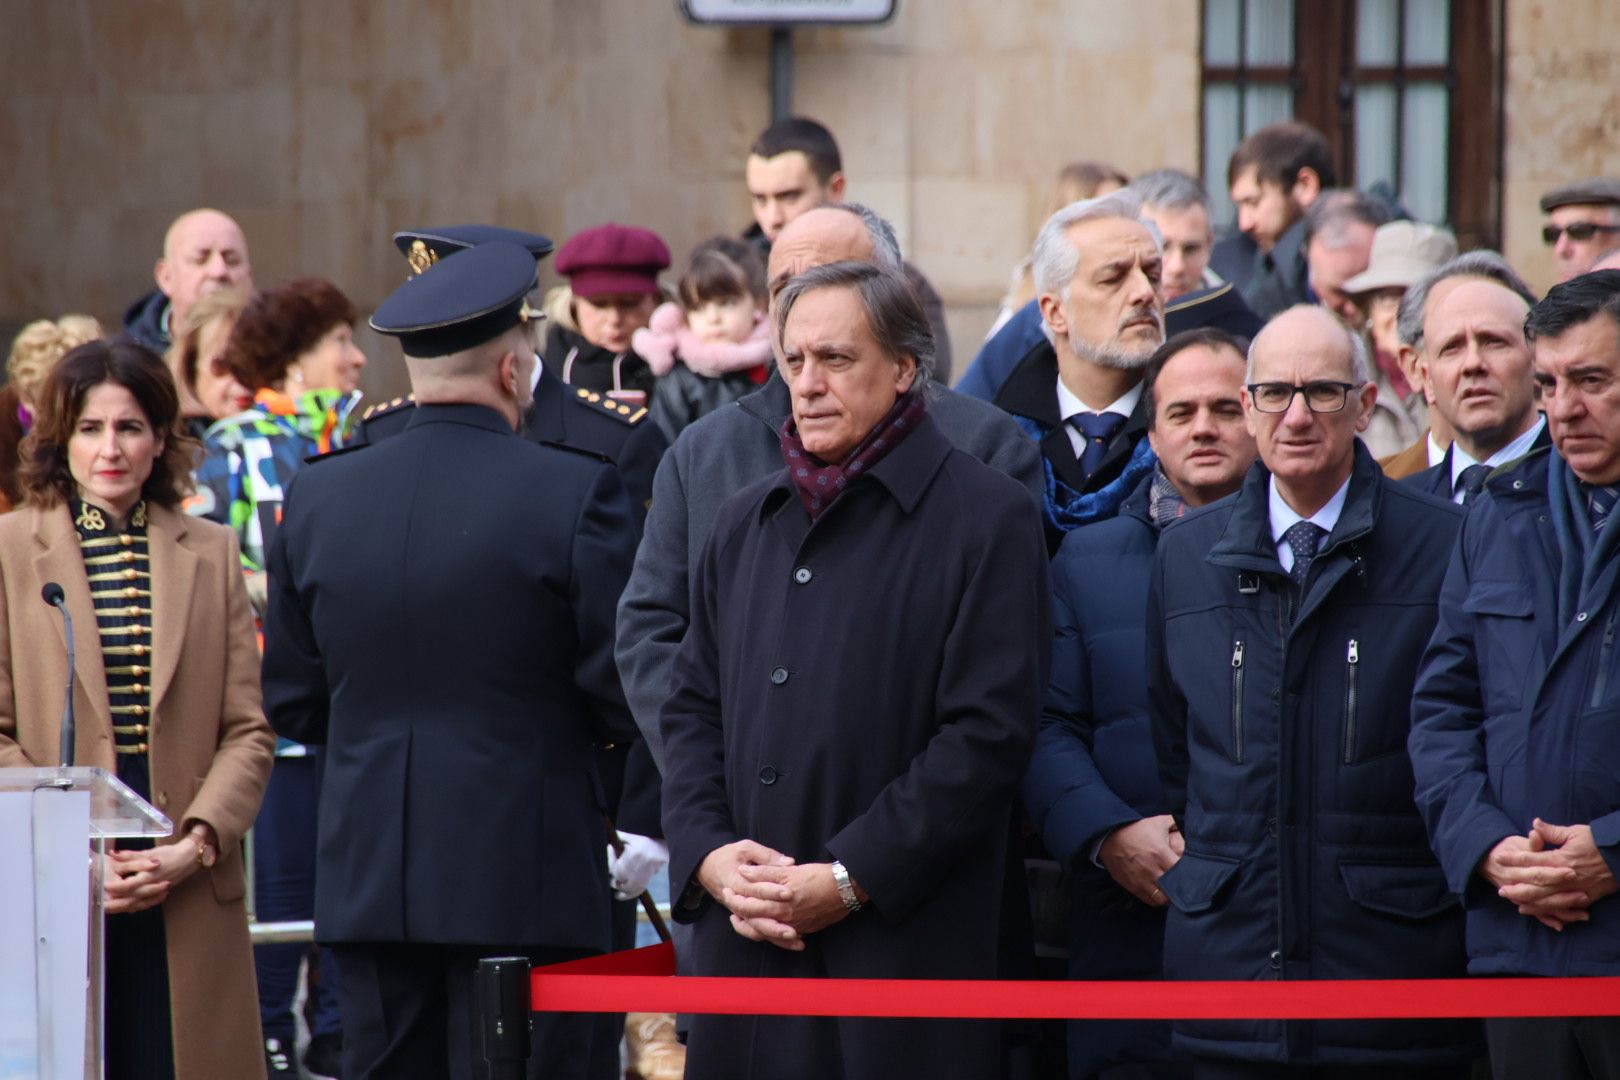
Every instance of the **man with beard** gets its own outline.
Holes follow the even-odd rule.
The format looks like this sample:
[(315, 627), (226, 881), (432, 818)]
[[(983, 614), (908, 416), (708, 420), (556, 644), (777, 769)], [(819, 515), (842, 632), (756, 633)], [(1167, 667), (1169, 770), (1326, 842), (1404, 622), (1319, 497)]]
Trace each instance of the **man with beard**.
[(1040, 447), (1045, 471), (1044, 515), (1049, 547), (1054, 553), (1069, 530), (1114, 515), (1127, 496), (1153, 468), (1153, 453), (1145, 438), (1148, 424), (1141, 406), (1143, 367), (1164, 340), (1160, 240), (1143, 218), (1137, 197), (1121, 191), (1071, 204), (1051, 216), (1038, 233), (1033, 254), (1033, 270), (1047, 346), (1031, 350), (998, 391), (993, 402), (1011, 414)]
[[(1146, 598), (1159, 533), (1190, 511), (1237, 491), (1257, 452), (1240, 404), (1248, 342), (1207, 327), (1174, 336), (1150, 359), (1143, 380), (1144, 409), (1159, 467), (1140, 483), (1115, 518), (1070, 533), (1052, 564), (1056, 631), (1050, 687), (1024, 789), (1029, 814), (1049, 850), (1069, 871), (1068, 976), (1075, 979), (1160, 979), (1166, 901), (1155, 880), (1182, 853), (1181, 838), (1163, 807), (1149, 728), (1144, 649)], [(1167, 1080), (1187, 1073), (1169, 1062), (1169, 1023), (1074, 1021), (1067, 1026), (1070, 1080), (1126, 1072), (1136, 1080)]]

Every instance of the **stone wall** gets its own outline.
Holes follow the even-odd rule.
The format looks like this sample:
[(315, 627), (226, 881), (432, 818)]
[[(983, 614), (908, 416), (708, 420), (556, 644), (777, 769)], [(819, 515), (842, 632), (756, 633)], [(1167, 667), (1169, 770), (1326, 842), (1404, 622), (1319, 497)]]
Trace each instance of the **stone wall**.
[[(485, 219), (558, 237), (609, 218), (657, 228), (680, 259), (701, 238), (749, 223), (740, 174), (748, 143), (768, 119), (767, 34), (687, 26), (664, 0), (0, 0), (7, 26), (0, 48), (1, 235), (0, 324), (78, 308), (111, 319), (147, 287), (166, 223), (186, 207), (214, 204), (243, 222), (260, 285), (302, 273), (330, 277), (369, 310), (403, 275), (388, 237), (399, 227)], [(886, 27), (801, 32), (796, 43), (796, 108), (829, 124), (843, 143), (851, 194), (893, 219), (911, 256), (932, 276), (948, 303), (958, 351), (968, 357), (988, 325), (1010, 269), (1031, 240), (1050, 177), (1069, 158), (1103, 157), (1132, 172), (1165, 162), (1194, 167), (1197, 148), (1196, 0), (985, 3), (963, 0), (902, 0), (898, 17)], [(404, 379), (390, 344), (369, 338), (371, 389), (392, 393)]]
[(1539, 292), (1556, 281), (1551, 252), (1541, 243), (1538, 199), (1547, 189), (1588, 176), (1620, 176), (1620, 29), (1612, 0), (1508, 0), (1506, 24), (1503, 196), (1504, 253)]
[[(665, 0), (0, 0), (6, 31), (0, 38), (0, 237), (0, 325), (77, 308), (111, 319), (147, 287), (166, 223), (184, 208), (215, 204), (244, 223), (260, 285), (300, 273), (329, 276), (369, 311), (404, 273), (388, 237), (397, 228), (482, 219), (564, 236), (609, 218), (657, 228), (680, 260), (696, 241), (749, 222), (739, 171), (750, 140), (768, 118), (766, 33), (687, 26)], [(1103, 158), (1132, 173), (1164, 164), (1198, 167), (1198, 0), (901, 0), (899, 17), (884, 27), (799, 32), (796, 42), (796, 109), (826, 121), (843, 143), (850, 194), (893, 219), (908, 252), (945, 295), (958, 355), (966, 362), (989, 323), (1011, 267), (1028, 248), (1055, 171), (1072, 158)], [(1620, 51), (1604, 0), (1508, 0), (1504, 200), (1507, 253), (1541, 285), (1550, 280), (1534, 200), (1543, 187), (1579, 174), (1620, 172)], [(368, 336), (368, 388), (391, 394), (404, 384), (393, 345)]]

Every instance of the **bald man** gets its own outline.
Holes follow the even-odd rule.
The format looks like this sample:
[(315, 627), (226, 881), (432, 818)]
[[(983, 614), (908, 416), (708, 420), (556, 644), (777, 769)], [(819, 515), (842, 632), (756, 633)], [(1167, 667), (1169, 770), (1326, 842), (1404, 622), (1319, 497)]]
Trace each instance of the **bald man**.
[(228, 288), (251, 290), (253, 285), (247, 242), (237, 221), (217, 210), (204, 208), (187, 211), (174, 221), (165, 234), (163, 253), (154, 266), (155, 289), (130, 306), (124, 315), (123, 328), (141, 344), (161, 355), (179, 330), (191, 308), (202, 295)]
[[(1164, 532), (1157, 549), (1146, 622), (1150, 720), (1165, 802), (1185, 840), (1184, 853), (1157, 879), (1151, 899), (1167, 901), (1164, 977), (1197, 980), (1458, 978), (1463, 972), (1462, 912), (1429, 848), (1413, 800), (1413, 773), (1405, 750), (1411, 694), (1420, 658), (1436, 622), (1438, 595), (1461, 519), (1460, 509), (1387, 479), (1356, 434), (1367, 426), (1375, 391), (1363, 341), (1323, 307), (1301, 306), (1276, 315), (1252, 343), (1241, 403), (1260, 455), (1236, 495)], [(1310, 1067), (1344, 1080), (1398, 1076), (1464, 1080), (1481, 1037), (1477, 1020), (1407, 1025), (1392, 1021), (1231, 1023), (1204, 1020), (1174, 1024), (1175, 1050), (1193, 1061), (1193, 1077), (1285, 1076), (1278, 1066)]]
[[(617, 659), (627, 698), (650, 748), (662, 767), (663, 742), (658, 727), (660, 709), (670, 692), (673, 662), (689, 621), (688, 583), (721, 503), (745, 486), (784, 468), (778, 433), (791, 412), (789, 390), (774, 372), (763, 388), (685, 428), (658, 467), (643, 540), (618, 612)], [(809, 210), (790, 221), (777, 237), (769, 256), (767, 279), (773, 297), (795, 275), (813, 267), (844, 260), (867, 261), (900, 273), (901, 261), (892, 226), (860, 204), (842, 203)], [(957, 394), (936, 382), (928, 408), (940, 427), (959, 449), (1024, 483), (1036, 500), (1045, 486), (1037, 449), (1008, 416), (986, 403)]]

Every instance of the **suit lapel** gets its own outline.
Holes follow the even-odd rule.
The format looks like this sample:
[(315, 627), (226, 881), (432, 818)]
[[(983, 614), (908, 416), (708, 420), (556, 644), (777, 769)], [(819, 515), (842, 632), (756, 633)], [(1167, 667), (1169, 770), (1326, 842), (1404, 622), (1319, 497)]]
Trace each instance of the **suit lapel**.
[[(41, 550), (35, 556), (36, 587), (42, 588), (46, 582), (55, 582), (63, 586), (68, 612), (72, 616), (75, 656), (75, 678), (104, 730), (110, 734), (109, 702), (99, 631), (78, 536), (66, 505), (48, 509), (32, 509), (27, 511), (35, 515), (35, 539)], [(57, 640), (66, 646), (65, 632), (60, 618), (52, 615)]]
[(152, 582), (153, 681), (151, 698), (154, 717), (161, 715), (162, 699), (175, 673), (185, 634), (199, 560), (196, 554), (181, 544), (187, 533), (185, 518), (176, 511), (149, 505), (148, 539)]

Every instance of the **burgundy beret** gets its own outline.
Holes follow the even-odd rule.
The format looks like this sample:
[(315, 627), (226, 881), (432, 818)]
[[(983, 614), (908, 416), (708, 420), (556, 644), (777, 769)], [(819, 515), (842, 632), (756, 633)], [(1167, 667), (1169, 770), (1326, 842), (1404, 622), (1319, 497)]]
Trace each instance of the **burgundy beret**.
[(671, 265), (671, 257), (666, 244), (656, 233), (644, 228), (608, 223), (581, 231), (570, 238), (558, 252), (555, 264), (559, 272), (569, 277), (571, 290), (576, 295), (588, 297), (619, 293), (657, 294), (657, 274)]

